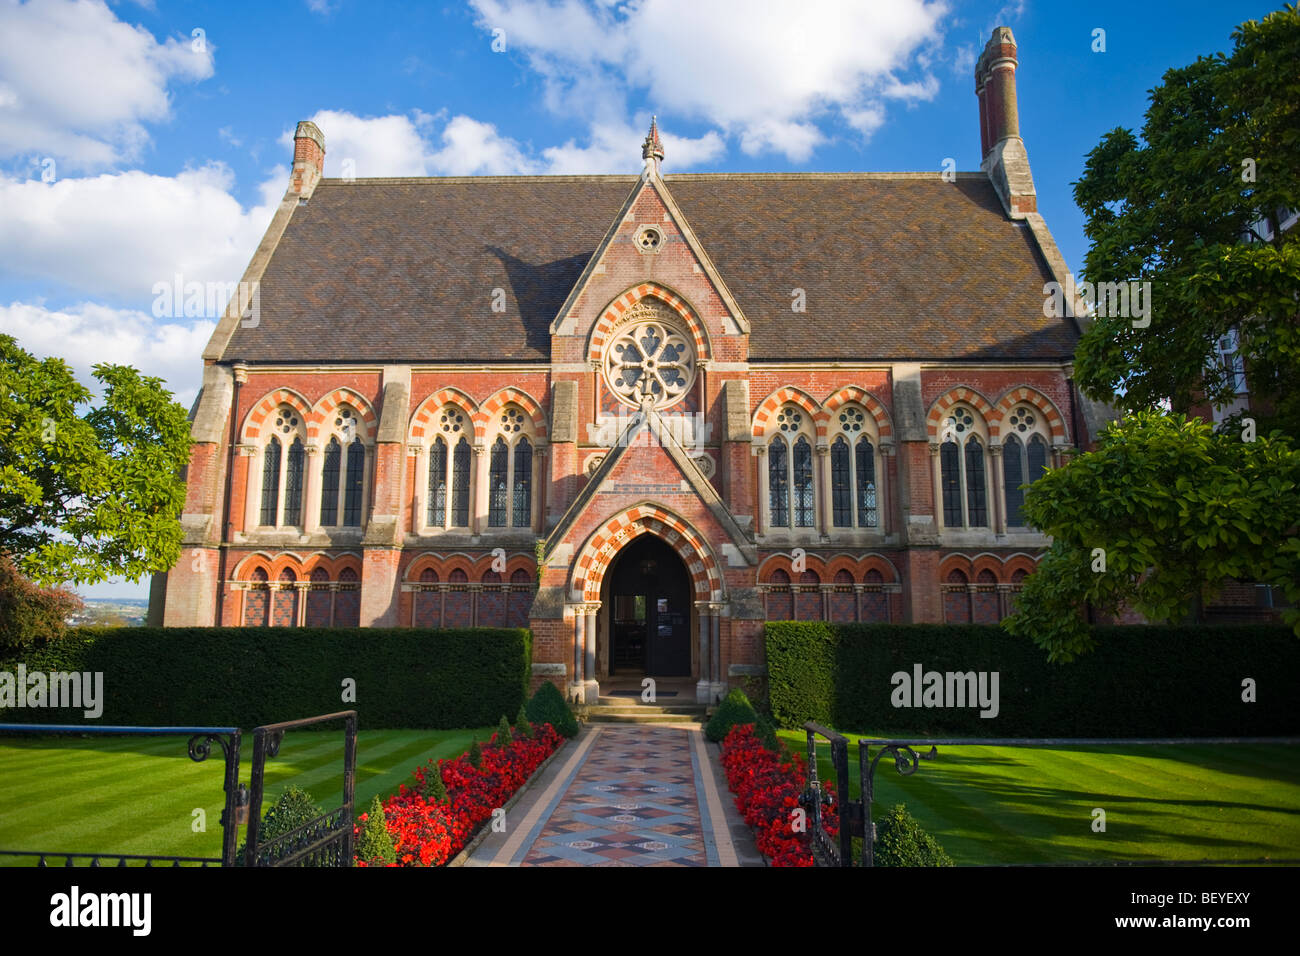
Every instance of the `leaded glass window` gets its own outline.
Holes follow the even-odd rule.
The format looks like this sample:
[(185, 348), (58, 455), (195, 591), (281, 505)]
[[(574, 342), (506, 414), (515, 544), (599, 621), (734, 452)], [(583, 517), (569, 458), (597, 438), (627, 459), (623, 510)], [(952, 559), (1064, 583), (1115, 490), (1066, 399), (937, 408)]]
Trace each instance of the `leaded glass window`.
[(302, 524), (302, 499), (305, 450), (301, 440), (296, 437), (287, 452), (287, 472), (286, 476), (284, 521), (285, 525), (297, 526)]
[(281, 458), (281, 445), (279, 439), (273, 436), (265, 446), (262, 485), (261, 525), (272, 526), (277, 525), (277, 509), (279, 497), (280, 466)]
[(518, 527), (526, 527), (531, 525), (532, 446), (526, 437), (518, 440), (514, 450), (513, 475), (513, 526)]
[(507, 488), (509, 461), (508, 463), (509, 450), (503, 438), (498, 437), (492, 446), (491, 453), (489, 477), (489, 526), (496, 527), (504, 526), (506, 522)]
[(463, 436), (456, 444), (453, 454), (452, 479), (452, 526), (457, 527), (467, 527), (469, 522), (470, 478), (470, 447), (468, 442)]
[(431, 526), (442, 526), (446, 518), (447, 498), (447, 447), (442, 438), (438, 436), (430, 448), (429, 459), (427, 523)]
[(809, 527), (813, 526), (814, 503), (812, 453), (811, 445), (805, 437), (801, 436), (795, 443), (792, 456), (793, 472), (794, 516), (796, 526)]
[(348, 448), (344, 495), (344, 509), (343, 522), (344, 526), (360, 526), (365, 464), (365, 447), (358, 436), (350, 444)]
[(790, 527), (789, 504), (788, 453), (785, 440), (778, 436), (773, 439), (770, 445), (768, 457), (770, 514), (772, 527)]
[(859, 527), (874, 527), (878, 524), (877, 495), (874, 468), (875, 457), (872, 442), (864, 435), (856, 444), (855, 477), (855, 486), (857, 502), (857, 515)]
[(841, 434), (835, 440), (830, 451), (832, 475), (832, 500), (833, 522), (835, 527), (852, 527), (853, 521), (852, 496), (852, 486), (849, 444)]
[(967, 439), (965, 451), (966, 455), (966, 472), (968, 515), (968, 527), (984, 527), (988, 526), (983, 447), (978, 439), (972, 435)]
[(321, 510), (320, 524), (328, 528), (337, 524), (338, 516), (338, 503), (342, 449), (337, 437), (332, 437), (327, 445), (323, 456)]

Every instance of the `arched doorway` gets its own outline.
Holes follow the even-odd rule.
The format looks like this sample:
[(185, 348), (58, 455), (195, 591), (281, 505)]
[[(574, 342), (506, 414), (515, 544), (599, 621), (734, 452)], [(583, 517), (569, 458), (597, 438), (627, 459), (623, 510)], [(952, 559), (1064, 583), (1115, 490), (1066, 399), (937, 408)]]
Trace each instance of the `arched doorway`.
[(654, 534), (643, 534), (620, 551), (605, 576), (606, 598), (602, 603), (608, 610), (608, 666), (611, 677), (689, 677), (692, 672), (691, 660), (692, 582), (682, 559), (670, 546)]

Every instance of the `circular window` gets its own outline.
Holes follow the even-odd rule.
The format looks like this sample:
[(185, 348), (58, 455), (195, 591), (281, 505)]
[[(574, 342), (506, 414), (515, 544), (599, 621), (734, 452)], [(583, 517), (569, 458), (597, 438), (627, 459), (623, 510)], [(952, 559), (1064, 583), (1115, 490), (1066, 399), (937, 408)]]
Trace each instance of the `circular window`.
[(1024, 433), (1033, 427), (1035, 421), (1035, 417), (1030, 410), (1022, 406), (1014, 410), (1009, 418), (1010, 425), (1017, 431)]
[(678, 326), (676, 313), (655, 300), (642, 300), (630, 309), (626, 321), (611, 337), (604, 356), (605, 375), (610, 388), (623, 402), (638, 406), (648, 400), (657, 408), (675, 403), (684, 396), (695, 379), (696, 360), (693, 342)]
[(964, 408), (959, 407), (954, 409), (947, 421), (948, 431), (960, 435), (972, 429), (974, 424), (973, 418), (968, 410)]
[(640, 252), (657, 252), (663, 242), (663, 233), (655, 226), (646, 225), (639, 228), (634, 237), (634, 243)]

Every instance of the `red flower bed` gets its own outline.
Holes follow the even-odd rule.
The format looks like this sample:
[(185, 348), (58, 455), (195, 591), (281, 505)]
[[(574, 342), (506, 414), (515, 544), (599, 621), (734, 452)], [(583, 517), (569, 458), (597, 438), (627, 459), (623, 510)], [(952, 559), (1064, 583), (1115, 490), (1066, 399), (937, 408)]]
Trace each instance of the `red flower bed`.
[[(773, 752), (755, 735), (752, 723), (734, 726), (722, 743), (722, 762), (737, 808), (754, 833), (758, 848), (773, 866), (814, 866), (810, 844), (811, 816), (805, 818), (803, 828), (797, 826), (801, 815), (795, 813), (808, 778), (803, 758), (784, 752)], [(838, 833), (838, 811), (836, 807), (823, 807), (825, 829), (832, 834)]]
[[(431, 761), (413, 771), (414, 785), (400, 785), (398, 794), (383, 803), (388, 832), (393, 840), (398, 866), (440, 866), (454, 857), (467, 845), (482, 824), (516, 792), (544, 760), (564, 741), (550, 724), (535, 726), (533, 739), (514, 735), (510, 744), (503, 748), (496, 746), (496, 734), (483, 748), (479, 767), (471, 766), (467, 753), (453, 760)], [(436, 803), (425, 796), (430, 773), (440, 773), (449, 800)], [(356, 817), (355, 835), (358, 839), (367, 814)], [(357, 866), (366, 866), (365, 861), (357, 860)]]

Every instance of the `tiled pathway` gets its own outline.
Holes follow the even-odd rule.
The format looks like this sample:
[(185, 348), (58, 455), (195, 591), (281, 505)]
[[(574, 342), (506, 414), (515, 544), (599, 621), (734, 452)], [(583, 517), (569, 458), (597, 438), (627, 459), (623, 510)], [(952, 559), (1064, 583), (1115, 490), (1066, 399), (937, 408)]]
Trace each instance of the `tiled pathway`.
[(716, 866), (762, 865), (744, 824), (738, 820), (716, 760), (698, 726), (610, 725), (589, 725), (548, 768), (521, 801), (510, 810), (505, 834), (494, 834), (474, 852), (467, 866)]

